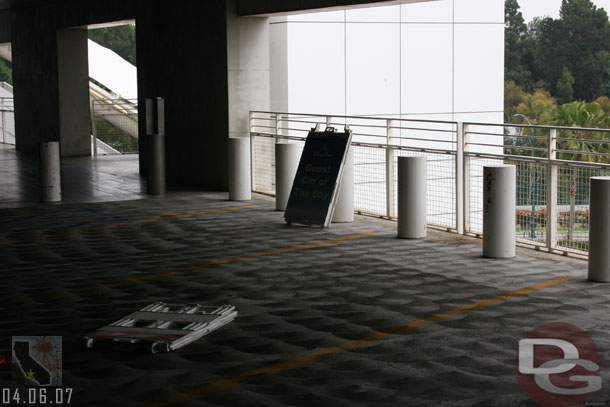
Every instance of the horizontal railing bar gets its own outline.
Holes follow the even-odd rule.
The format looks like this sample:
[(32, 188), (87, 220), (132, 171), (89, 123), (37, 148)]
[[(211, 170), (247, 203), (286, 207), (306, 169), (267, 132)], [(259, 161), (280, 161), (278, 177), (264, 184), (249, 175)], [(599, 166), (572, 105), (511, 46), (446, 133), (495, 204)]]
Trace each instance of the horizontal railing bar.
[(407, 127), (395, 126), (397, 127), (392, 126), (391, 128), (393, 129), (408, 130), (427, 131), (431, 132), (448, 133), (456, 134), (458, 132), (455, 130), (435, 129), (429, 129), (413, 127)]
[(563, 126), (541, 125), (533, 125), (511, 124), (502, 124), (488, 123), (468, 122), (464, 122), (465, 125), (483, 126), (498, 127), (520, 127), (524, 128), (547, 129), (553, 129), (575, 131), (590, 131), (599, 132), (597, 131), (606, 132), (610, 132), (610, 129), (596, 128), (589, 128), (569, 127)]
[(307, 129), (301, 129), (285, 127), (278, 127), (278, 130), (298, 131), (301, 132), (308, 132), (311, 130)]
[(292, 123), (301, 123), (314, 125), (319, 124), (323, 124), (326, 122), (318, 122), (301, 120), (287, 119), (282, 119), (279, 121), (283, 122)]
[(384, 135), (378, 135), (363, 133), (358, 133), (352, 132), (352, 136), (357, 136), (370, 137), (374, 137), (386, 139), (387, 137)]
[(252, 125), (252, 127), (259, 128), (274, 129), (277, 127), (273, 126), (258, 125), (254, 124), (256, 125)]
[[(344, 118), (349, 119), (357, 119), (361, 120), (364, 118), (361, 116), (351, 116), (332, 114), (316, 114), (294, 113), (280, 112), (258, 111), (251, 111), (251, 113), (261, 113), (272, 114), (293, 115), (305, 117), (330, 117), (334, 119)], [(458, 125), (456, 121), (429, 120), (425, 119), (406, 119), (402, 118), (380, 117), (367, 117), (366, 119), (370, 120), (374, 120), (385, 121), (389, 120), (405, 122), (437, 123), (442, 123)]]
[[(348, 124), (350, 128), (355, 127), (367, 127), (374, 128), (387, 129), (387, 126), (383, 125), (363, 124), (352, 123), (348, 123)], [(332, 122), (329, 124), (334, 125), (345, 125), (345, 123), (334, 123)]]
[(454, 140), (434, 140), (421, 138), (409, 137), (403, 137), (399, 138), (397, 137), (393, 137), (393, 139), (397, 139), (407, 141), (423, 141), (427, 142), (444, 143), (456, 144), (457, 142)]
[(589, 155), (599, 156), (608, 157), (610, 161), (610, 154), (608, 153), (589, 152), (585, 152), (576, 150), (563, 150), (557, 149), (556, 152), (559, 153), (568, 153), (572, 154)]
[(305, 141), (305, 137), (291, 136), (281, 135), (277, 135), (269, 133), (251, 132), (251, 136), (259, 137), (272, 138), (278, 138), (290, 140), (301, 141)]
[(472, 146), (482, 146), (491, 147), (506, 148), (519, 149), (537, 151), (542, 151), (546, 152), (547, 150), (548, 149), (542, 147), (522, 146), (506, 145), (502, 144), (502, 145), (483, 143), (475, 143), (469, 142), (465, 145)]
[(515, 156), (513, 155), (499, 155), (487, 153), (478, 153), (468, 152), (464, 154), (469, 157), (484, 158), (497, 159), (509, 161), (516, 161), (531, 162), (533, 161), (543, 163), (549, 163), (563, 166), (574, 167), (581, 167), (605, 169), (610, 169), (610, 164), (596, 163), (585, 162), (581, 161), (559, 160), (558, 159), (552, 160), (542, 157)]
[(556, 138), (557, 141), (566, 141), (570, 142), (571, 141), (575, 141), (581, 143), (586, 142), (591, 143), (610, 144), (610, 139), (606, 140), (598, 140), (584, 139), (564, 138)]

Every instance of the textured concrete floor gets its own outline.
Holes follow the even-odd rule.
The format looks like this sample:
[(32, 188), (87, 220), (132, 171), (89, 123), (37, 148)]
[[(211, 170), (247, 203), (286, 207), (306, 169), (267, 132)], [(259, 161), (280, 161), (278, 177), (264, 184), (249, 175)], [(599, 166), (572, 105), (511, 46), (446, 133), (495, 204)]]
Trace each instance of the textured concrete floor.
[[(610, 405), (609, 362), (610, 286), (586, 282), (586, 262), (524, 250), (513, 260), (482, 259), (480, 241), (431, 230), (426, 240), (396, 240), (394, 223), (360, 217), (354, 223), (333, 225), (329, 230), (286, 225), (270, 200), (260, 197), (249, 203), (228, 202), (224, 193), (170, 193), (166, 197), (114, 202), (71, 203), (2, 209), (0, 213), (0, 256), (2, 262), (0, 354), (9, 357), (12, 335), (58, 335), (63, 337), (63, 385), (74, 389), (72, 406), (220, 405), (225, 406), (535, 406), (519, 388), (513, 368), (519, 340), (535, 327), (551, 321), (575, 324), (594, 338), (602, 357), (603, 389), (586, 399), (592, 405)], [(156, 300), (178, 303), (234, 304), (239, 314), (233, 323), (176, 352), (153, 355), (144, 350), (119, 347), (84, 349), (79, 338)], [(502, 297), (498, 296), (566, 276), (575, 278), (538, 290)], [(0, 364), (0, 382), (4, 388), (12, 387), (10, 363)]]
[[(100, 201), (115, 201), (143, 197), (145, 193), (145, 183), (138, 173), (138, 155), (109, 156), (65, 158), (61, 160), (62, 199), (64, 203), (76, 203)], [(0, 208), (19, 207), (37, 205), (40, 199), (39, 188), (38, 162), (36, 156), (16, 152), (15, 146), (0, 144)]]

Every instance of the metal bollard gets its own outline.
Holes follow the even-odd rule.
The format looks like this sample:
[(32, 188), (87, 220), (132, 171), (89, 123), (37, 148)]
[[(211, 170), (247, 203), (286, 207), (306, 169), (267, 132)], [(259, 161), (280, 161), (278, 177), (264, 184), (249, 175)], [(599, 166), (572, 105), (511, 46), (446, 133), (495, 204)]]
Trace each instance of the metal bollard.
[(610, 181), (610, 177), (592, 177), (590, 180), (590, 202), (589, 225), (589, 248), (588, 279), (592, 281), (603, 282), (610, 282)]
[(414, 239), (426, 237), (426, 205), (427, 183), (427, 162), (426, 157), (420, 156), (410, 156), (408, 157), (398, 157), (398, 219), (397, 226), (399, 238), (405, 238)]
[(229, 200), (236, 201), (246, 201), (251, 199), (251, 173), (250, 138), (229, 138)]
[(332, 223), (345, 223), (354, 221), (354, 169), (353, 152), (352, 148), (348, 148), (347, 157), (339, 187), (337, 203), (333, 214)]
[(164, 126), (164, 98), (154, 98), (152, 99), (146, 99), (146, 127), (148, 151), (147, 193), (151, 195), (163, 195), (166, 191), (165, 168), (165, 150), (164, 139), (165, 135)]
[(512, 165), (496, 165), (492, 166), (485, 166), (483, 170), (483, 257), (490, 258), (509, 258), (515, 256), (516, 204), (516, 167)]
[(40, 183), (41, 202), (61, 202), (61, 187), (60, 164), (60, 143), (56, 141), (51, 142), (39, 142)]
[(300, 155), (300, 149), (298, 144), (276, 143), (275, 146), (275, 165), (276, 187), (276, 210), (281, 211), (285, 211), (290, 195), (299, 163)]

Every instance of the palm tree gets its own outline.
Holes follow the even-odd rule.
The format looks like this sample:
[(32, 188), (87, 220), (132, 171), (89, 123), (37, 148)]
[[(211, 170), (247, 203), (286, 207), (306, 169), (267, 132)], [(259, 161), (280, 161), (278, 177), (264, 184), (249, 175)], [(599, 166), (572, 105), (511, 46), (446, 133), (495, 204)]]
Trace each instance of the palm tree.
[[(609, 163), (608, 157), (595, 154), (602, 152), (609, 152), (610, 142), (606, 133), (598, 133), (580, 130), (564, 131), (563, 138), (570, 138), (558, 142), (558, 150), (567, 150), (558, 154), (558, 158), (573, 161), (596, 162)], [(576, 101), (551, 109), (551, 123), (557, 126), (587, 128), (610, 128), (610, 119), (597, 103), (586, 103), (582, 101)], [(570, 212), (569, 219), (568, 240), (572, 242), (575, 216), (576, 195), (578, 186), (578, 168), (571, 170), (570, 189)]]

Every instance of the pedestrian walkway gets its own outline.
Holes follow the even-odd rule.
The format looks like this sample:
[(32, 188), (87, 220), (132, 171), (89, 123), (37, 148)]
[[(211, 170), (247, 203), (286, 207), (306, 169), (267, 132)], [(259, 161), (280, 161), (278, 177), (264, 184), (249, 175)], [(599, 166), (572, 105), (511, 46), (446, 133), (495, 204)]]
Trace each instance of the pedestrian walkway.
[[(0, 355), (9, 356), (12, 335), (63, 336), (63, 386), (73, 388), (72, 405), (85, 406), (128, 405), (132, 406), (209, 405), (234, 406), (492, 406), (535, 405), (521, 390), (514, 373), (518, 342), (536, 327), (549, 322), (566, 322), (580, 327), (593, 338), (601, 355), (603, 385), (608, 384), (610, 285), (586, 282), (586, 262), (523, 249), (515, 259), (482, 259), (480, 240), (432, 230), (424, 241), (396, 239), (396, 223), (358, 216), (354, 222), (321, 229), (286, 225), (271, 199), (259, 195), (251, 202), (230, 202), (224, 193), (170, 192), (165, 198), (145, 198), (134, 192), (138, 199), (113, 202), (69, 203), (2, 209), (0, 223), (0, 255), (2, 263)], [(102, 348), (84, 349), (81, 337), (155, 301), (215, 306), (234, 305), (239, 313), (232, 323), (175, 352), (152, 355), (149, 349)], [(595, 403), (610, 403), (610, 388), (604, 387), (586, 400)], [(0, 379), (5, 387), (11, 382), (10, 363), (0, 364)]]
[[(145, 180), (139, 176), (138, 155), (111, 155), (109, 156), (85, 157), (62, 158), (61, 165), (62, 199), (64, 203), (74, 203), (108, 201), (113, 201), (142, 198), (145, 193)], [(0, 195), (0, 208), (28, 206), (37, 205), (40, 200), (38, 164), (37, 156), (18, 152), (13, 145), (0, 144)]]

